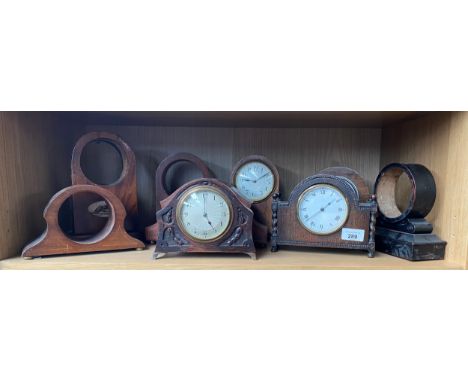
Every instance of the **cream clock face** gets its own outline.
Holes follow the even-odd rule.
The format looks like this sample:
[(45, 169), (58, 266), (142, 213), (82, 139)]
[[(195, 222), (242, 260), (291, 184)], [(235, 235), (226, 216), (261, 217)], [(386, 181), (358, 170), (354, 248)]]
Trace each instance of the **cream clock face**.
[(188, 236), (197, 241), (207, 242), (216, 240), (223, 235), (230, 226), (232, 218), (232, 211), (231, 204), (225, 195), (212, 186), (201, 186), (189, 189), (182, 195), (179, 201), (176, 214), (179, 226)]
[(297, 207), (297, 215), (300, 222), (304, 228), (313, 233), (319, 235), (325, 235), (333, 233), (339, 230), (345, 223), (348, 217), (349, 208), (348, 203), (345, 197), (336, 187), (326, 184), (319, 184), (311, 187), (303, 192), (299, 199)]
[(253, 202), (258, 202), (267, 198), (273, 191), (275, 183), (274, 175), (270, 168), (261, 162), (253, 161), (247, 163), (240, 167), (235, 176), (235, 186), (244, 198)]

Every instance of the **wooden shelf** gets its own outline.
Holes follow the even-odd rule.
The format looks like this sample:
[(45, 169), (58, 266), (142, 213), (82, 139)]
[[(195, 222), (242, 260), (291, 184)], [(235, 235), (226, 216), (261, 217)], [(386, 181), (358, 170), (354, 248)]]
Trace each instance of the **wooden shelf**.
[[(379, 269), (468, 269), (468, 219), (468, 198), (459, 198), (468, 187), (468, 128), (468, 112), (176, 112), (0, 112), (0, 204), (0, 261), (0, 269)], [(156, 209), (154, 193), (154, 174), (157, 166), (167, 155), (179, 152), (189, 152), (201, 157), (220, 180), (228, 181), (233, 166), (239, 159), (252, 154), (261, 154), (273, 161), (280, 171), (282, 197), (287, 198), (294, 186), (306, 177), (330, 166), (347, 166), (359, 172), (371, 189), (381, 168), (390, 162), (421, 163), (432, 171), (437, 185), (437, 200), (427, 219), (434, 227), (434, 232), (448, 243), (444, 261), (412, 263), (382, 254), (371, 260), (363, 254), (327, 251), (303, 252), (283, 251), (275, 255), (263, 250), (255, 263), (246, 257), (199, 256), (168, 258), (153, 262), (150, 248), (146, 251), (47, 258), (28, 261), (15, 257), (27, 244), (45, 229), (43, 211), (51, 196), (61, 189), (70, 185), (70, 159), (74, 143), (88, 131), (107, 131), (121, 136), (133, 149), (137, 158), (139, 225), (143, 227), (153, 223)], [(104, 153), (102, 158), (92, 154), (88, 163), (102, 163), (100, 176), (112, 169), (113, 161)], [(181, 169), (180, 183), (193, 178), (195, 172), (190, 167)], [(174, 182), (173, 189), (182, 184)]]
[(258, 252), (258, 260), (254, 261), (246, 256), (200, 255), (182, 255), (153, 260), (152, 256), (154, 249), (153, 245), (142, 251), (132, 251), (66, 256), (60, 256), (27, 260), (17, 257), (0, 261), (0, 269), (40, 269), (44, 270), (63, 269), (92, 269), (103, 270), (124, 269), (197, 270), (219, 269), (232, 270), (289, 270), (312, 269), (402, 269), (461, 269), (460, 266), (441, 261), (411, 262), (381, 253), (377, 253), (375, 258), (369, 259), (365, 253), (357, 252), (342, 252), (320, 250), (316, 251), (302, 251), (282, 250), (275, 254), (266, 249)]
[(277, 127), (285, 128), (304, 127), (340, 127), (379, 128), (414, 119), (430, 113), (426, 112), (403, 111), (371, 112), (345, 111), (325, 112), (311, 111), (293, 112), (280, 111), (272, 112), (257, 111), (243, 112), (214, 112), (210, 111), (186, 112), (119, 112), (60, 112), (59, 114), (65, 121), (90, 125), (107, 125), (111, 124), (134, 126), (176, 126), (209, 127), (264, 127), (268, 128)]

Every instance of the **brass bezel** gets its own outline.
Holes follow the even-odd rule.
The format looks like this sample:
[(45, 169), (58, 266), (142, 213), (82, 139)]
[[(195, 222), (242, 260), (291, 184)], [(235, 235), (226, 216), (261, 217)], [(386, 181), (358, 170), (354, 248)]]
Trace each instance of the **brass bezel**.
[[(309, 187), (302, 192), (298, 199), (296, 207), (296, 215), (297, 219), (302, 227), (308, 231), (315, 235), (321, 236), (325, 236), (330, 235), (340, 230), (346, 223), (349, 217), (350, 209), (348, 200), (344, 193), (335, 186), (327, 183), (320, 183)], [(333, 188), (337, 193), (341, 194), (346, 203), (347, 210), (346, 217), (341, 225), (337, 228), (330, 231), (324, 232), (316, 232), (305, 226), (302, 222), (299, 215), (299, 207), (303, 198), (305, 194), (314, 189), (324, 187)]]
[[(278, 184), (278, 180), (273, 170), (268, 164), (263, 161), (259, 159), (253, 159), (255, 160), (248, 161), (241, 165), (239, 167), (234, 175), (234, 185), (243, 198), (247, 198), (252, 204), (259, 203), (260, 203), (266, 200), (271, 197), (275, 190)], [(273, 177), (274, 181), (272, 189), (267, 196), (262, 199), (258, 200), (252, 200), (241, 193), (240, 189), (237, 184), (237, 176), (240, 170), (244, 167), (250, 164), (255, 162), (260, 163), (267, 167), (268, 169), (271, 173)]]
[[(233, 211), (232, 204), (230, 200), (220, 188), (214, 186), (206, 185), (200, 185), (191, 187), (184, 191), (179, 198), (176, 208), (176, 220), (179, 227), (184, 234), (190, 238), (190, 240), (201, 243), (209, 243), (217, 241), (225, 235), (230, 229), (232, 225), (234, 216), (233, 215)], [(202, 239), (196, 238), (190, 233), (186, 230), (182, 221), (180, 213), (182, 206), (183, 202), (188, 195), (202, 190), (206, 190), (214, 192), (220, 196), (225, 201), (228, 206), (229, 210), (229, 223), (223, 232), (222, 232), (214, 238), (210, 239)]]

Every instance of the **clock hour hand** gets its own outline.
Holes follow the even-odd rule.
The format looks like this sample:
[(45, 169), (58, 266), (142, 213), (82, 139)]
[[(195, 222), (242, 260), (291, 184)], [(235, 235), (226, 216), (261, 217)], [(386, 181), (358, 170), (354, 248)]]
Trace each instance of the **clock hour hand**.
[(207, 195), (203, 194), (204, 206), (204, 211), (203, 216), (207, 221), (209, 225), (210, 225), (213, 230), (214, 230), (214, 228), (211, 222), (208, 217), (206, 209), (206, 196)]
[(247, 176), (243, 175), (241, 175), (242, 179), (245, 181), (252, 182), (256, 182), (256, 180), (254, 179), (248, 178)]
[(208, 217), (207, 213), (205, 212), (204, 211), (203, 216), (207, 221), (209, 225), (210, 225), (213, 230), (214, 230), (214, 228), (209, 218)]

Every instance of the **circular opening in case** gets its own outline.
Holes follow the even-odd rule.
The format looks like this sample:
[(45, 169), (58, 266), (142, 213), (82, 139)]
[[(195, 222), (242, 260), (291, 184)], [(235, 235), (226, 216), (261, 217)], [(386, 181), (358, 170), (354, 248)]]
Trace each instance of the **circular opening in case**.
[(412, 195), (412, 188), (411, 181), (407, 174), (404, 171), (399, 177), (396, 184), (395, 189), (395, 197), (397, 208), (402, 212), (406, 211), (410, 206)]
[(398, 218), (402, 215), (411, 207), (413, 195), (412, 187), (412, 183), (407, 173), (401, 168), (391, 168), (380, 178), (376, 188), (376, 194), (378, 206), (381, 213), (386, 217), (392, 219)]
[(109, 141), (101, 139), (98, 139), (90, 142), (83, 147), (80, 164), (83, 172), (88, 179), (94, 183), (100, 185), (110, 185), (117, 182), (120, 178), (122, 174), (124, 166), (123, 159), (120, 151), (116, 145)]
[[(91, 192), (80, 192), (68, 197), (61, 206), (58, 212), (58, 223), (62, 231), (69, 239), (81, 244), (92, 244), (100, 241), (107, 237), (111, 231), (115, 221), (115, 213), (108, 202), (98, 194)], [(73, 206), (74, 208), (86, 209), (87, 213), (81, 215), (83, 219), (81, 222), (75, 221), (73, 214)], [(89, 229), (86, 233), (76, 234), (75, 229), (75, 225), (85, 223)]]
[(186, 161), (182, 161), (176, 163), (168, 168), (165, 177), (164, 182), (164, 186), (167, 194), (170, 195), (171, 194), (180, 187), (190, 181), (195, 179), (202, 178), (203, 174), (195, 165), (190, 162)]

